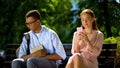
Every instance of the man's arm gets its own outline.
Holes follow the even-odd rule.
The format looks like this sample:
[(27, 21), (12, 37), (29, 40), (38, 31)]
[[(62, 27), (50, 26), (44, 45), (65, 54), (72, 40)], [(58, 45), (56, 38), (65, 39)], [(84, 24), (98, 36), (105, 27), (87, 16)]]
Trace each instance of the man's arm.
[(62, 60), (62, 56), (61, 58), (58, 54), (53, 54), (49, 55), (46, 55), (44, 58), (51, 60)]
[(42, 57), (46, 56), (46, 53), (44, 49), (40, 50), (39, 50), (31, 54), (28, 55), (24, 55), (20, 58), (27, 59), (33, 57)]
[(46, 54), (44, 50), (40, 50), (36, 52), (31, 54), (22, 56), (21, 58), (26, 59), (33, 57), (41, 57), (51, 60), (61, 60), (62, 59), (59, 55), (55, 54), (51, 54), (47, 55)]

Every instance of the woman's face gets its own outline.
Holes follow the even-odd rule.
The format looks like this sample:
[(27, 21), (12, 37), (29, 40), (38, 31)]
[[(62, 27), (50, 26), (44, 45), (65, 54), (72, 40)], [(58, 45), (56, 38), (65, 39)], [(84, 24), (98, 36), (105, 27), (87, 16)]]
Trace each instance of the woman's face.
[(92, 17), (93, 16), (88, 15), (90, 14), (84, 13), (81, 15), (81, 19), (82, 25), (84, 28), (92, 28), (92, 24), (94, 20)]

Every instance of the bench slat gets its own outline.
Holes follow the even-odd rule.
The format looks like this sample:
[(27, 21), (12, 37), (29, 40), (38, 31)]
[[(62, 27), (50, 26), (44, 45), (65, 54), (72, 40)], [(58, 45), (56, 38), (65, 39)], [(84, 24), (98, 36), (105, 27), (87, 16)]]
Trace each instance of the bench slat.
[(103, 45), (102, 49), (116, 49), (117, 48), (117, 44), (109, 44), (111, 43), (107, 44), (108, 43), (104, 44)]
[(100, 55), (101, 56), (115, 56), (116, 55), (116, 51), (102, 51)]

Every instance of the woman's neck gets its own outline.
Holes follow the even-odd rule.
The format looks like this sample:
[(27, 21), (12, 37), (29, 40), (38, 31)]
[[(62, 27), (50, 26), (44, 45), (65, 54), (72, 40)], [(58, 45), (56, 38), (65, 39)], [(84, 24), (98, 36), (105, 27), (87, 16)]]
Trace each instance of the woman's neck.
[(87, 28), (89, 29), (85, 29), (86, 34), (92, 34), (93, 30), (94, 29)]

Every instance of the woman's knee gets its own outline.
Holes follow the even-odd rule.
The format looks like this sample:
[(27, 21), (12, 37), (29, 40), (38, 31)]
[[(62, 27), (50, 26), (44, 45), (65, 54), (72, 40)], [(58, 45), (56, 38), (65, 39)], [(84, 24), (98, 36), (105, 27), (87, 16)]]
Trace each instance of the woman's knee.
[(79, 54), (75, 54), (74, 57), (74, 61), (82, 60), (82, 56)]

